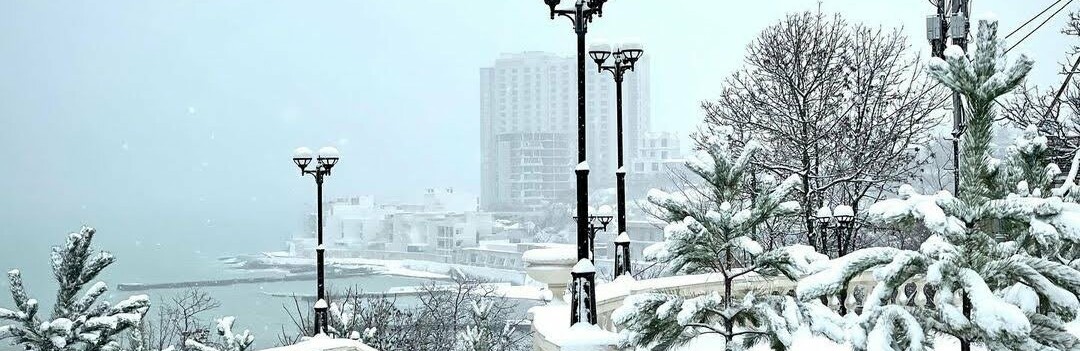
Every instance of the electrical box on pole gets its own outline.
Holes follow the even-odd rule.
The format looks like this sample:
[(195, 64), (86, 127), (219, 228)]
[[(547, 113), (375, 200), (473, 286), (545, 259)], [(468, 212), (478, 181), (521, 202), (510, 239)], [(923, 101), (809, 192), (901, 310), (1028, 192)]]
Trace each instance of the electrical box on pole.
[(941, 16), (937, 15), (930, 15), (926, 17), (926, 23), (927, 39), (932, 42), (938, 40), (943, 40), (942, 26), (941, 25), (942, 20)]
[(967, 28), (968, 26), (966, 14), (962, 13), (955, 13), (950, 16), (949, 25), (949, 35), (951, 39), (958, 40), (965, 40), (967, 36)]

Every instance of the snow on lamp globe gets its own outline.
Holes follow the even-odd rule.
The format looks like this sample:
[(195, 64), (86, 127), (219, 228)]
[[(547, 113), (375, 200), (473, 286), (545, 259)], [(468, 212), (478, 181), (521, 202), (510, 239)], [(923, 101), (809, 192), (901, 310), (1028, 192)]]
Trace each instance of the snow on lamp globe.
[(293, 161), (300, 169), (303, 172), (312, 161), (312, 149), (305, 147), (300, 147), (295, 149), (293, 153)]
[(328, 169), (332, 168), (336, 164), (340, 157), (339, 151), (333, 147), (327, 146), (319, 149), (318, 154), (318, 160), (320, 165)]
[(610, 45), (605, 44), (593, 44), (590, 48), (589, 53), (590, 57), (595, 61), (598, 67), (598, 71), (602, 72), (602, 65), (607, 59), (612, 54)]

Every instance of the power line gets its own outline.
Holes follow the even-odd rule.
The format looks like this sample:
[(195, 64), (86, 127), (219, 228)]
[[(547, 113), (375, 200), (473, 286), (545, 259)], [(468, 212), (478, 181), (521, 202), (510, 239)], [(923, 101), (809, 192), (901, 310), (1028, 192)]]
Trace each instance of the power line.
[(1056, 11), (1048, 17), (1029, 33), (1019, 40), (1006, 50), (1003, 53), (1007, 53), (1017, 46), (1022, 42), (1033, 34), (1037, 31), (1044, 25), (1052, 19), (1065, 8), (1069, 6), (1074, 0), (1070, 0), (1067, 2)]
[(1018, 32), (1023, 28), (1055, 6), (1059, 3), (1065, 0), (1058, 0), (1052, 4), (1048, 6), (1040, 12), (1032, 17), (1028, 20), (1016, 28), (1005, 36), (1004, 39), (1007, 39), (1014, 34)]
[(1050, 116), (1051, 112), (1055, 106), (1059, 102), (1061, 97), (1072, 77), (1078, 66), (1080, 66), (1080, 55), (1077, 59), (1070, 70), (1067, 74), (1062, 84), (1059, 89), (1054, 96), (1044, 115), (1044, 118), (1048, 118)]

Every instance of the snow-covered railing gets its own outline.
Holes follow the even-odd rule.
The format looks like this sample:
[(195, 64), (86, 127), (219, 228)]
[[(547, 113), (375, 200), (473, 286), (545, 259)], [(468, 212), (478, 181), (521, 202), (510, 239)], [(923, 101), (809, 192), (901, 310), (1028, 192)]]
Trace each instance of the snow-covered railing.
[[(722, 292), (724, 288), (723, 277), (717, 274), (702, 274), (696, 275), (667, 277), (638, 281), (630, 280), (599, 284), (597, 288), (597, 322), (600, 327), (609, 331), (617, 331), (611, 318), (612, 312), (623, 304), (624, 299), (630, 295), (646, 293), (666, 293), (688, 298), (695, 297), (718, 291)], [(733, 297), (738, 298), (750, 292), (757, 294), (776, 294), (780, 295), (793, 294), (796, 287), (796, 282), (782, 277), (764, 278), (754, 275), (748, 275), (743, 278), (736, 280), (732, 287)], [(844, 304), (847, 310), (858, 312), (864, 297), (877, 283), (871, 274), (865, 273), (853, 278), (849, 283)], [(925, 306), (927, 299), (925, 288), (925, 282), (920, 276), (902, 285), (895, 297), (898, 303), (906, 305), (913, 304), (919, 306)], [(840, 297), (835, 295), (828, 298), (828, 305), (834, 309), (840, 309)]]
[(312, 338), (293, 345), (285, 346), (261, 350), (264, 351), (378, 351), (356, 340), (346, 339), (334, 339), (321, 334)]
[[(573, 263), (572, 252), (566, 253), (563, 259), (557, 250), (536, 251), (525, 257), (527, 268), (535, 279), (550, 286), (555, 298), (548, 306), (542, 306), (529, 310), (533, 328), (533, 350), (557, 351), (567, 349), (560, 346), (566, 343), (566, 333), (569, 327), (569, 306), (560, 301)], [(628, 296), (646, 293), (668, 293), (690, 298), (724, 290), (723, 277), (717, 274), (700, 274), (696, 275), (666, 277), (637, 281), (629, 279), (599, 284), (596, 289), (597, 299), (597, 324), (603, 331), (618, 332), (611, 317), (613, 312), (620, 307)], [(767, 278), (749, 274), (736, 280), (732, 287), (734, 297), (738, 298), (752, 292), (756, 294), (794, 294), (796, 282), (780, 277)], [(847, 311), (857, 313), (861, 311), (862, 302), (866, 293), (872, 290), (878, 283), (871, 274), (865, 273), (855, 277), (848, 283), (844, 305)], [(894, 297), (897, 303), (904, 305), (925, 306), (928, 300), (925, 281), (920, 275), (901, 285)], [(827, 304), (838, 311), (841, 303), (839, 296), (829, 296)], [(953, 301), (959, 306), (959, 296)], [(615, 349), (613, 345), (605, 349)]]

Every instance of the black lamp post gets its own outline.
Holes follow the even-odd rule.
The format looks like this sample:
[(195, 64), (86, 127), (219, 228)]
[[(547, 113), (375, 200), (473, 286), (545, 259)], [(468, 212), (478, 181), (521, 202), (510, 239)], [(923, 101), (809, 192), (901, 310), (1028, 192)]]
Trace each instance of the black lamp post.
[[(621, 48), (611, 49), (605, 44), (593, 45), (589, 53), (591, 58), (595, 61), (600, 72), (606, 71), (611, 72), (616, 84), (616, 106), (617, 162), (616, 180), (617, 184), (617, 232), (619, 236), (626, 234), (626, 188), (625, 183), (626, 169), (624, 165), (622, 91), (622, 84), (625, 72), (634, 70), (635, 64), (643, 54), (643, 50), (639, 44), (623, 44)], [(630, 267), (618, 267), (623, 263), (617, 259), (615, 263), (616, 277), (620, 272), (629, 273)], [(613, 57), (613, 65), (605, 66), (604, 64), (608, 57)]]
[(814, 219), (819, 229), (819, 246), (823, 254), (827, 254), (827, 244), (828, 230), (833, 217), (831, 209), (826, 205), (818, 209), (814, 216)]
[[(587, 242), (588, 256), (580, 259), (578, 263), (572, 270), (572, 276), (571, 297), (572, 301), (571, 312), (571, 325), (584, 321), (590, 324), (596, 324), (595, 303), (595, 277), (594, 254), (595, 250), (594, 245), (596, 232), (605, 231), (614, 216), (603, 214), (596, 215), (590, 215), (586, 218), (587, 226)], [(585, 297), (579, 294), (586, 293)], [(589, 212), (593, 212), (590, 207)], [(574, 216), (580, 221), (579, 217)]]
[[(831, 210), (826, 206), (821, 207), (816, 213), (814, 218), (821, 230), (821, 239), (823, 251), (827, 246), (828, 230), (831, 226), (836, 236), (836, 249), (837, 257), (841, 257), (845, 254), (844, 249), (844, 238), (848, 236), (849, 232), (853, 226), (855, 217), (852, 207), (845, 205), (840, 205)], [(842, 316), (847, 313), (846, 301), (847, 289), (845, 285), (840, 291), (839, 302), (839, 311)], [(835, 219), (835, 225), (829, 226), (833, 219)]]
[[(602, 9), (607, 0), (576, 0), (572, 9), (556, 9), (562, 0), (543, 0), (550, 10), (550, 18), (554, 19), (558, 15), (568, 18), (572, 23), (576, 36), (578, 103), (578, 165), (575, 170), (576, 177), (577, 197), (577, 252), (578, 260), (591, 258), (590, 245), (590, 236), (588, 206), (588, 176), (589, 168), (586, 159), (586, 95), (585, 72), (585, 38), (589, 23), (593, 20), (593, 16), (602, 17)], [(572, 309), (571, 314), (572, 324), (580, 319), (577, 312)], [(572, 298), (577, 301), (577, 290), (572, 290)], [(594, 300), (595, 295), (589, 295), (588, 300)]]
[(317, 301), (315, 306), (314, 327), (314, 334), (323, 333), (328, 323), (327, 305), (324, 280), (324, 255), (325, 247), (323, 241), (323, 215), (322, 186), (325, 177), (331, 175), (331, 170), (336, 164), (340, 157), (339, 151), (332, 147), (324, 147), (319, 150), (316, 158), (317, 164), (313, 170), (306, 169), (312, 161), (312, 152), (309, 148), (301, 147), (294, 150), (293, 161), (300, 169), (302, 175), (313, 175), (317, 186), (317, 243), (316, 252), (317, 286)]
[(848, 247), (850, 246), (851, 234), (851, 230), (854, 225), (855, 215), (852, 206), (842, 205), (834, 207), (833, 216), (836, 220), (836, 226), (839, 231), (837, 234), (837, 247), (838, 257), (845, 255)]
[(631, 274), (630, 247), (630, 239), (626, 232), (621, 232), (614, 241), (615, 247), (615, 263), (614, 267), (615, 273), (615, 278), (618, 278), (622, 276)]
[[(325, 334), (327, 331), (327, 327), (328, 323), (326, 319), (327, 313), (329, 306), (327, 302), (324, 298), (320, 297), (314, 305), (315, 314), (315, 318), (316, 328), (314, 334), (318, 335), (321, 333)], [(319, 284), (320, 290), (321, 291), (322, 284)], [(320, 318), (324, 318), (324, 319), (320, 321)], [(321, 273), (319, 275), (321, 278)]]
[[(587, 219), (588, 239), (587, 243), (588, 255), (587, 259), (593, 260), (595, 253), (595, 237), (596, 233), (607, 230), (607, 226), (610, 224), (614, 217), (615, 216), (610, 215), (609, 207), (605, 205), (597, 212), (590, 207), (588, 209), (588, 213), (597, 213), (593, 215), (589, 215)], [(573, 219), (579, 219), (576, 215)]]
[[(596, 324), (595, 277), (595, 267), (590, 259), (581, 259), (573, 268), (571, 272), (572, 279), (571, 286), (572, 295), (571, 308), (571, 312), (572, 318), (571, 325), (581, 322), (585, 322), (589, 324)], [(580, 315), (581, 319), (575, 318)]]
[(585, 38), (589, 23), (593, 20), (593, 16), (601, 17), (603, 6), (607, 0), (577, 0), (572, 9), (556, 9), (562, 0), (543, 0), (550, 9), (550, 18), (554, 19), (556, 15), (566, 17), (572, 22), (577, 40), (577, 75), (578, 97), (578, 165), (575, 170), (576, 175), (577, 199), (577, 249), (579, 259), (590, 257), (587, 244), (588, 230), (588, 175), (589, 169), (586, 159), (586, 96), (585, 73)]

